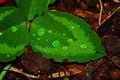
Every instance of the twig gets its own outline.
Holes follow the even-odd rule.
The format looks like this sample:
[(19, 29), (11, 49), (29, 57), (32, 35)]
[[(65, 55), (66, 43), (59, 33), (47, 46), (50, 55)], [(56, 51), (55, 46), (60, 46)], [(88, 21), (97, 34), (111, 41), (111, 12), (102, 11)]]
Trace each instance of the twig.
[(108, 17), (103, 20), (99, 26), (100, 26), (108, 19), (120, 9), (120, 5), (115, 11), (111, 13)]
[(103, 9), (102, 2), (103, 1), (99, 0), (100, 6), (100, 11), (98, 23), (100, 27), (101, 24), (101, 20)]
[(23, 69), (18, 69), (14, 67), (10, 67), (9, 71), (10, 70), (11, 71), (16, 72), (25, 76), (30, 79), (30, 78), (34, 78), (38, 79), (39, 77), (40, 76), (35, 76), (31, 74), (24, 73), (22, 70)]
[[(65, 73), (66, 74), (66, 78), (67, 77), (81, 73), (82, 73), (82, 71), (76, 68), (71, 68), (65, 71), (57, 72), (52, 74), (52, 78), (65, 77)], [(40, 75), (36, 76), (31, 74), (28, 74), (22, 71), (22, 69), (18, 69), (14, 67), (10, 67), (10, 69), (8, 70), (15, 72), (16, 72), (25, 76), (30, 79), (30, 78), (34, 78), (37, 79), (41, 76)], [(51, 78), (50, 74), (48, 77)]]
[(120, 69), (120, 66), (113, 60), (111, 58), (108, 54), (105, 53), (106, 57), (115, 65)]

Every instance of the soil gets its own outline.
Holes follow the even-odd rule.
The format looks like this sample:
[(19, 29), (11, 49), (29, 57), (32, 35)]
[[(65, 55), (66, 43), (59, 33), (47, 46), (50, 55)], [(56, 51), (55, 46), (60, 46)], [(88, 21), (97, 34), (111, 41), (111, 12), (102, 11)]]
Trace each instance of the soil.
[[(88, 23), (90, 24), (92, 29), (94, 29), (99, 36), (102, 42), (106, 52), (106, 56), (100, 59), (93, 61), (92, 61), (85, 63), (58, 63), (53, 61), (53, 60), (42, 57), (42, 55), (37, 53), (38, 52), (33, 52), (33, 50), (28, 45), (25, 49), (25, 52), (19, 57), (15, 60), (11, 62), (7, 63), (0, 63), (0, 72), (3, 70), (4, 66), (11, 63), (12, 64), (10, 68), (7, 72), (3, 79), (4, 80), (67, 80), (67, 79), (68, 78), (64, 79), (66, 76), (70, 79), (69, 80), (120, 80), (120, 4), (118, 3), (113, 2), (113, 0), (102, 0), (102, 5), (103, 9), (101, 16), (100, 14), (100, 9), (101, 9), (99, 1), (100, 0), (56, 0), (53, 4), (49, 5), (49, 10), (56, 11), (60, 11), (72, 14), (79, 17), (83, 19)], [(5, 0), (4, 4), (0, 2), (0, 6), (6, 6), (15, 5), (14, 0)], [(101, 17), (101, 19), (99, 21), (100, 15)]]

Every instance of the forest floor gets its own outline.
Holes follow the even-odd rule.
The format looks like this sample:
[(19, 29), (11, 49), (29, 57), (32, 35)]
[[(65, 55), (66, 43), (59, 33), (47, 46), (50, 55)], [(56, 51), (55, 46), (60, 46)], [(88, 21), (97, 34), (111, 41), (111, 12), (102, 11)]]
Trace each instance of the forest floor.
[[(2, 80), (120, 80), (120, 3), (116, 3), (112, 1), (114, 0), (102, 0), (102, 4), (100, 7), (100, 3), (99, 0), (56, 0), (55, 3), (54, 3), (49, 6), (49, 10), (56, 11), (60, 11), (72, 14), (81, 18), (91, 25), (92, 29), (94, 29), (101, 39), (102, 42), (106, 52), (106, 56), (98, 60), (92, 61), (85, 63), (58, 63), (48, 59), (44, 58), (40, 55), (35, 52), (33, 52), (31, 48), (29, 47), (30, 46), (26, 47), (24, 54), (13, 61), (8, 63), (0, 63), (0, 72), (3, 70), (4, 66), (11, 63), (12, 65), (11, 66), (4, 77), (4, 79)], [(9, 1), (1, 5), (1, 6), (5, 6), (14, 5), (14, 0), (7, 0)], [(101, 11), (101, 6), (103, 7)], [(41, 72), (40, 70), (42, 70), (42, 74)], [(99, 12), (102, 11), (101, 13)], [(51, 77), (52, 74), (52, 79)]]

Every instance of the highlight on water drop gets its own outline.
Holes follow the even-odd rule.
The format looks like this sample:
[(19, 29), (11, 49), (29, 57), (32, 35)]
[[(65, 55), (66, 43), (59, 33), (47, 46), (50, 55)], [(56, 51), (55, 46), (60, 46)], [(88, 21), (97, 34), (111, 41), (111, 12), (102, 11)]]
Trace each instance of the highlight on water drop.
[(59, 47), (61, 45), (59, 40), (56, 40), (52, 42), (52, 46), (55, 47)]
[(41, 38), (37, 38), (38, 42), (40, 39)]
[(0, 32), (0, 36), (4, 33)]
[(52, 33), (52, 30), (48, 30), (48, 33)]
[(35, 36), (34, 32), (32, 35)]
[(67, 50), (68, 48), (69, 47), (65, 46), (64, 45), (63, 50)]
[(85, 48), (86, 48), (88, 47), (84, 44), (80, 45), (80, 47), (84, 49)]
[(74, 39), (70, 38), (66, 41), (70, 43), (74, 41), (72, 40)]
[(74, 29), (76, 27), (72, 26), (71, 25), (71, 29)]
[(7, 57), (10, 57), (9, 53), (8, 55), (7, 53)]
[(67, 34), (64, 33), (61, 35), (65, 36)]
[(18, 30), (17, 27), (13, 26), (12, 27), (12, 32), (16, 32)]
[(37, 21), (36, 23), (37, 25), (41, 23)]
[(39, 29), (37, 33), (39, 36), (43, 36), (45, 34), (45, 30), (41, 28), (42, 29)]

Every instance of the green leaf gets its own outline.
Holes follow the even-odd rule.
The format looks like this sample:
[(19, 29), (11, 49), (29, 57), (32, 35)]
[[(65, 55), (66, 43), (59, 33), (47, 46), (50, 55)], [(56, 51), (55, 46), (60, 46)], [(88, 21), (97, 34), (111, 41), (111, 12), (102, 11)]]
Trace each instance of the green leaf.
[(0, 74), (0, 80), (4, 80), (3, 79), (5, 75), (9, 69), (11, 65), (11, 64), (7, 65), (6, 65)]
[(66, 59), (70, 62), (87, 62), (91, 60), (95, 60), (104, 56), (104, 49), (98, 36), (90, 27), (85, 21), (79, 18), (72, 15), (60, 12), (48, 12), (48, 13), (44, 15), (41, 17), (36, 18), (31, 25), (30, 32), (30, 45), (32, 46), (33, 50), (37, 52), (41, 52), (44, 57), (51, 58), (58, 62), (62, 62), (64, 58), (65, 59)]
[(28, 44), (28, 31), (27, 26), (25, 21), (25, 17), (24, 19), (23, 15), (21, 15), (19, 10), (17, 8), (13, 7), (4, 7), (0, 8), (0, 14), (1, 12), (0, 17), (0, 62), (5, 62), (14, 60), (16, 57), (17, 56), (21, 55), (24, 51), (24, 47)]
[(21, 13), (24, 13), (26, 19), (31, 20), (35, 17), (36, 14), (41, 15), (47, 11), (48, 11), (48, 1), (46, 0), (16, 0), (16, 2), (18, 6), (21, 11)]
[(69, 80), (69, 78), (65, 77), (64, 80)]
[(56, 1), (54, 0), (48, 0), (48, 5), (54, 3)]

